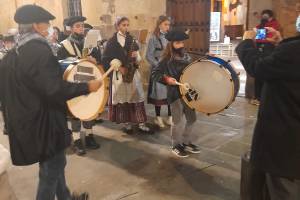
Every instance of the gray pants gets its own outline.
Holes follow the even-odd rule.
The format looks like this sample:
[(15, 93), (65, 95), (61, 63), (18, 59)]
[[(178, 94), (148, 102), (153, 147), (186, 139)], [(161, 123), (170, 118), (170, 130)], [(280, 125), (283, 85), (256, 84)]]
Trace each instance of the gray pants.
[[(197, 139), (196, 135), (192, 133), (194, 123), (195, 123), (196, 119), (196, 115), (195, 111), (190, 108), (186, 105), (182, 99), (178, 99), (170, 105), (171, 107), (171, 112), (173, 120), (174, 126), (171, 127), (172, 142), (172, 146), (176, 146), (177, 144), (181, 144), (183, 143), (188, 144)], [(185, 116), (186, 120), (186, 122), (183, 130), (179, 130), (181, 129), (181, 124), (183, 124), (184, 120), (183, 121), (183, 116)]]
[(267, 186), (271, 200), (299, 200), (300, 198), (300, 180), (292, 180), (284, 178), (277, 177), (273, 175), (269, 174), (266, 174), (266, 180)]

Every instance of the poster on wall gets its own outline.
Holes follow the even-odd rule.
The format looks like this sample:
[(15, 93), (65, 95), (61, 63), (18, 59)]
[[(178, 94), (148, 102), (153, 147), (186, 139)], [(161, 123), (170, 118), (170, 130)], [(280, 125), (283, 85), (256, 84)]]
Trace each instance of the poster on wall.
[(228, 25), (238, 25), (245, 24), (246, 22), (247, 5), (246, 0), (224, 0), (224, 4), (226, 16), (224, 19), (225, 24)]
[(211, 15), (210, 33), (210, 41), (215, 42), (216, 42), (220, 41), (220, 37), (221, 21), (221, 12), (212, 12)]

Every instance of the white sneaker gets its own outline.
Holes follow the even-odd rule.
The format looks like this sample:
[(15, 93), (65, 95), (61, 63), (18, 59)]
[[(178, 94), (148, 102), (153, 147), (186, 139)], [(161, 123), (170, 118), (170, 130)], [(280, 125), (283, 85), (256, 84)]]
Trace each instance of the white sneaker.
[(172, 117), (173, 116), (169, 116), (166, 120), (165, 118), (165, 122), (164, 120), (165, 124), (167, 124), (169, 126), (173, 126), (174, 125)]
[(162, 118), (159, 116), (158, 115), (154, 121), (154, 123), (160, 127), (160, 128), (164, 128), (165, 126), (165, 125)]

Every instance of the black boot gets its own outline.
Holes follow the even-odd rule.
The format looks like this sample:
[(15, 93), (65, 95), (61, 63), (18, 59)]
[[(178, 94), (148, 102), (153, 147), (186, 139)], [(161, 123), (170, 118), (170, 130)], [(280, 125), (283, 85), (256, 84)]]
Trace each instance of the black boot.
[(100, 144), (97, 143), (93, 135), (94, 134), (89, 134), (86, 138), (86, 146), (88, 149), (95, 150), (100, 148)]
[(85, 148), (81, 139), (76, 140), (74, 142), (73, 149), (76, 154), (80, 156), (84, 155), (85, 154), (86, 154)]

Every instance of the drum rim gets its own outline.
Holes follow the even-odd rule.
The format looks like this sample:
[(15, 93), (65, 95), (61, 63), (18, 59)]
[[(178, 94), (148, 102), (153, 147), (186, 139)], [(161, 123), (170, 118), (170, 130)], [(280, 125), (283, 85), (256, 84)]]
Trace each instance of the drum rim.
[[(109, 81), (107, 77), (103, 79), (102, 83), (102, 87), (104, 87), (104, 101), (105, 103), (100, 104), (99, 108), (97, 110), (96, 114), (88, 118), (84, 119), (79, 119), (83, 121), (90, 121), (96, 119), (104, 110), (105, 106), (107, 103), (109, 95)], [(105, 72), (103, 68), (103, 65), (98, 65), (92, 62), (87, 59), (81, 59), (75, 64), (70, 64), (66, 69), (63, 75), (63, 80), (67, 81), (66, 80), (67, 78), (74, 67), (81, 62), (88, 62), (94, 65), (101, 73), (103, 75)], [(69, 103), (68, 103), (71, 99), (66, 102), (69, 112), (72, 116), (72, 117), (79, 118), (78, 117), (74, 115), (70, 108)]]
[[(232, 78), (231, 80), (233, 88), (232, 86), (231, 90), (232, 94), (233, 94), (229, 103), (222, 109), (218, 111), (209, 113), (208, 112), (204, 112), (199, 110), (194, 109), (196, 108), (191, 108), (188, 101), (184, 97), (183, 92), (183, 88), (181, 86), (177, 86), (179, 87), (182, 98), (187, 105), (192, 109), (204, 114), (208, 115), (215, 114), (219, 113), (225, 110), (226, 109), (233, 103), (236, 96), (235, 95), (234, 85), (234, 81)], [(200, 59), (191, 63), (183, 70), (181, 75), (180, 78), (180, 83), (182, 80), (182, 78), (185, 71), (192, 65), (196, 63), (205, 61), (214, 63), (220, 66), (220, 64), (212, 60), (206, 59)], [(230, 71), (229, 74), (231, 75)], [(229, 71), (228, 68), (227, 70)]]

